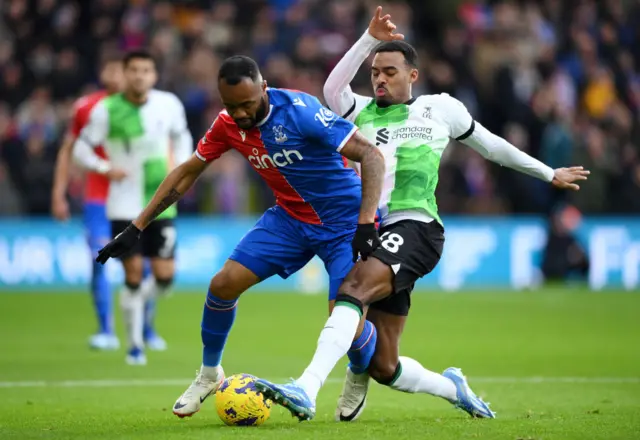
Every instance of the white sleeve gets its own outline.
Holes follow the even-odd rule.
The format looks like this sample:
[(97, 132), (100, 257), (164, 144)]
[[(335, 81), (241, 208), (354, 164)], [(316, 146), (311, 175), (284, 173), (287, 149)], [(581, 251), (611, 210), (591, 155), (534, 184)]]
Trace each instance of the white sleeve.
[(469, 136), (473, 130), (474, 120), (463, 103), (456, 99), (445, 93), (441, 93), (443, 94), (437, 95), (438, 99), (437, 103), (439, 112), (449, 128), (449, 136), (454, 139), (461, 140)]
[(439, 97), (438, 106), (443, 118), (449, 127), (450, 137), (455, 139), (470, 147), (479, 153), (485, 158), (499, 164), (548, 182), (552, 180), (555, 172), (551, 168), (520, 150), (502, 138), (492, 133), (473, 119), (463, 103), (447, 94), (441, 94)]
[(90, 146), (95, 147), (102, 144), (107, 137), (109, 126), (109, 115), (106, 107), (103, 102), (100, 102), (94, 106), (90, 113), (88, 121), (81, 131), (78, 137), (83, 138)]
[(170, 132), (172, 147), (175, 164), (177, 166), (187, 161), (193, 155), (193, 138), (188, 128), (184, 106), (180, 100), (174, 95), (175, 103), (175, 110), (172, 122), (173, 122)]
[(551, 182), (554, 177), (554, 170), (538, 160), (530, 156), (513, 145), (504, 139), (492, 133), (480, 124), (475, 122), (473, 132), (461, 142), (475, 150), (487, 159), (499, 164), (513, 169), (544, 181)]
[(98, 103), (92, 110), (87, 123), (78, 136), (73, 145), (73, 157), (75, 162), (86, 169), (103, 174), (107, 173), (111, 168), (109, 161), (102, 158), (97, 155), (94, 150), (95, 147), (102, 144), (105, 140), (108, 132), (108, 113), (106, 108), (102, 103)]
[(355, 94), (349, 85), (357, 73), (359, 68), (379, 42), (379, 41), (366, 32), (343, 57), (334, 68), (327, 79), (324, 86), (323, 91), (325, 99), (330, 109), (344, 118), (353, 121), (359, 112), (363, 108), (371, 101), (371, 98)]

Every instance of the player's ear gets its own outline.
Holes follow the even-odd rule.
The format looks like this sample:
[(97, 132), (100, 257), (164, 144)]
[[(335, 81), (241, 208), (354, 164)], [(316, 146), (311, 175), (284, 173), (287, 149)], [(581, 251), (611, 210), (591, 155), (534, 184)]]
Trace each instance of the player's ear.
[(266, 92), (267, 86), (267, 81), (265, 80), (263, 80), (262, 85), (262, 91), (265, 92)]
[(412, 84), (416, 82), (417, 81), (419, 76), (419, 72), (418, 69), (412, 69), (411, 73), (410, 74), (410, 80)]

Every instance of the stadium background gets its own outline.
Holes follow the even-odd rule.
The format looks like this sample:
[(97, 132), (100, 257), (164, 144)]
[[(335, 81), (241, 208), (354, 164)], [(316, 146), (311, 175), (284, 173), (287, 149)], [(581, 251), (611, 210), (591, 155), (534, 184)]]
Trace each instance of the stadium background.
[[(562, 270), (570, 261), (572, 241), (562, 235), (575, 236), (591, 264), (590, 287), (637, 286), (640, 261), (640, 187), (639, 118), (640, 105), (639, 44), (640, 4), (621, 0), (564, 2), (550, 1), (515, 1), (391, 2), (387, 8), (398, 26), (421, 53), (421, 76), (413, 93), (449, 93), (464, 102), (472, 114), (487, 127), (553, 167), (582, 164), (593, 172), (578, 194), (561, 194), (543, 183), (492, 164), (462, 145), (452, 145), (443, 158), (438, 191), (439, 205), (447, 225), (448, 244), (442, 264), (424, 286), (451, 289), (463, 287), (521, 287), (539, 285), (545, 252), (554, 258), (546, 259), (545, 273), (557, 272), (555, 278), (583, 279), (585, 265), (577, 264), (573, 275)], [(81, 2), (61, 0), (3, 1), (0, 36), (0, 285), (22, 288), (65, 288), (86, 286), (91, 266), (75, 257), (85, 251), (79, 223), (61, 224), (49, 220), (54, 159), (75, 98), (95, 89), (99, 60), (108, 53), (148, 46), (158, 61), (161, 88), (173, 91), (183, 100), (194, 139), (199, 139), (222, 106), (216, 92), (216, 69), (223, 57), (239, 52), (257, 58), (270, 85), (299, 89), (321, 97), (323, 81), (339, 58), (365, 29), (375, 2), (360, 0), (321, 1), (303, 0), (174, 1), (170, 2), (100, 0)], [(274, 202), (269, 190), (239, 155), (229, 153), (211, 167), (179, 205), (185, 222), (180, 222), (180, 286), (203, 286), (258, 214)], [(298, 289), (322, 291), (327, 283), (317, 260), (293, 280)], [(82, 173), (75, 171), (69, 192), (74, 213), (80, 212), (83, 186)], [(356, 91), (370, 95), (367, 71), (364, 67), (356, 80)], [(273, 279), (265, 287), (281, 289), (292, 285)], [(114, 281), (121, 277), (117, 264), (109, 270)], [(554, 223), (564, 232), (555, 229), (547, 246), (547, 232)], [(40, 219), (27, 229), (25, 219)]]

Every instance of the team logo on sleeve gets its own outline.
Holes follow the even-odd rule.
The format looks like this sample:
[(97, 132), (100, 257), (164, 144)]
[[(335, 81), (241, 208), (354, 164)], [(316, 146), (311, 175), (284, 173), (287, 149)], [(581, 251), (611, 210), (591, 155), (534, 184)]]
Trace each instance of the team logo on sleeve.
[(278, 125), (273, 127), (274, 137), (275, 135), (275, 141), (278, 143), (283, 143), (287, 141), (288, 139), (285, 133), (284, 134), (284, 129), (282, 125)]

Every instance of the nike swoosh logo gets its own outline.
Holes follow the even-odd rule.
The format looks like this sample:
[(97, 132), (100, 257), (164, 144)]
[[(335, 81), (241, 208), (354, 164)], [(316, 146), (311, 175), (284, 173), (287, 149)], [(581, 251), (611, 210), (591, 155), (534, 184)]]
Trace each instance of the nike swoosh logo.
[(367, 394), (366, 393), (364, 397), (356, 409), (350, 414), (346, 416), (344, 416), (341, 412), (340, 417), (340, 421), (352, 421), (359, 413), (361, 411), (364, 404), (365, 403)]
[(210, 396), (213, 390), (211, 390), (211, 391), (204, 396), (205, 397), (200, 397), (200, 403), (202, 404), (204, 401), (205, 400)]
[(186, 406), (188, 404), (182, 404), (179, 402), (178, 402), (174, 405), (174, 409), (180, 409)]

